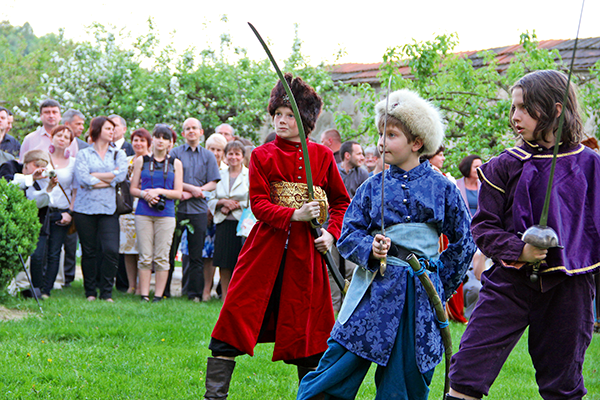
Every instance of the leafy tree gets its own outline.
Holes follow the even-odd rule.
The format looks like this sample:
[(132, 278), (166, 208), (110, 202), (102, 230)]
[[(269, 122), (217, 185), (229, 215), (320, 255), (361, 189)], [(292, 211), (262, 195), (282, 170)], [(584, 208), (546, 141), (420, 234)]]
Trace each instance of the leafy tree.
[[(177, 131), (186, 117), (194, 116), (201, 120), (208, 135), (218, 125), (225, 122), (235, 127), (237, 134), (258, 142), (260, 130), (268, 120), (266, 110), (271, 89), (277, 78), (268, 60), (254, 61), (248, 58), (245, 49), (234, 46), (229, 35), (222, 34), (218, 51), (207, 49), (197, 53), (192, 48), (178, 56), (170, 44), (159, 50), (160, 45), (151, 18), (148, 22), (148, 33), (133, 40), (129, 49), (123, 49), (119, 44), (127, 41), (127, 35), (99, 24), (93, 24), (94, 43), (78, 43), (70, 54), (52, 51), (49, 61), (51, 73), (45, 71), (40, 74), (41, 82), (32, 94), (25, 95), (15, 110), (33, 126), (38, 120), (37, 104), (45, 98), (55, 98), (66, 108), (76, 108), (90, 117), (115, 113), (124, 117), (129, 123), (130, 128), (145, 127), (150, 129), (158, 122), (170, 123)], [(338, 102), (338, 89), (322, 65), (317, 67), (310, 67), (301, 52), (301, 44), (296, 31), (296, 36), (291, 55), (285, 64), (285, 70), (301, 76), (318, 90), (330, 107)]]
[[(499, 74), (494, 52), (482, 52), (483, 65), (478, 68), (474, 67), (471, 59), (452, 52), (458, 42), (455, 34), (438, 36), (433, 40), (420, 43), (416, 42), (389, 49), (384, 56), (380, 76), (381, 88), (387, 88), (388, 78), (392, 78), (391, 91), (406, 88), (412, 89), (438, 106), (444, 116), (446, 124), (446, 169), (454, 176), (460, 176), (457, 166), (461, 159), (469, 154), (479, 154), (485, 161), (514, 144), (514, 136), (509, 124), (510, 98), (510, 87), (520, 77), (533, 70), (565, 68), (558, 52), (538, 48), (535, 33), (521, 35), (523, 50), (515, 55), (505, 73)], [(378, 135), (374, 122), (374, 105), (385, 96), (385, 90), (376, 91), (369, 85), (361, 85), (354, 88), (352, 93), (358, 96), (357, 107), (364, 117), (357, 130), (352, 130), (349, 117), (341, 112), (336, 117), (336, 124), (345, 136), (362, 136), (372, 143)], [(587, 80), (582, 102), (590, 109), (597, 106), (600, 101), (598, 93), (598, 63), (591, 73), (592, 79)], [(410, 66), (411, 75), (405, 77), (398, 74), (398, 68)]]
[(20, 140), (26, 134), (34, 129), (39, 122), (39, 117), (36, 112), (37, 104), (32, 105), (29, 100), (39, 95), (42, 88), (41, 76), (56, 76), (59, 72), (50, 61), (53, 53), (65, 55), (73, 49), (73, 42), (64, 39), (62, 30), (57, 34), (50, 34), (39, 38), (35, 36), (30, 25), (26, 23), (21, 27), (14, 27), (6, 21), (2, 21), (0, 25), (0, 104), (14, 111), (18, 111), (15, 106), (34, 109), (31, 115), (16, 112), (14, 126), (19, 128), (10, 132)]

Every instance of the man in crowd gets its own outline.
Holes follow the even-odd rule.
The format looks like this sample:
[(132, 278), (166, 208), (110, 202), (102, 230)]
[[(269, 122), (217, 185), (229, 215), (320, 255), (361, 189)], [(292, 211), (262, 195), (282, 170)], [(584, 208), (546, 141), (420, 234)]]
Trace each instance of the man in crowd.
[(63, 124), (69, 127), (73, 132), (76, 139), (79, 150), (83, 149), (89, 146), (89, 144), (80, 138), (84, 130), (85, 120), (85, 116), (79, 111), (74, 109), (70, 109), (63, 114), (62, 119)]
[(9, 133), (12, 129), (13, 125), (14, 117), (13, 113), (9, 110), (8, 111), (8, 129), (6, 133)]
[[(51, 143), (51, 131), (61, 122), (61, 112), (60, 105), (56, 100), (48, 99), (41, 103), (40, 108), (40, 117), (42, 124), (37, 130), (27, 135), (23, 141), (20, 149), (19, 158), (21, 163), (23, 162), (24, 156), (29, 150), (38, 149), (45, 151), (48, 151)], [(71, 156), (75, 157), (78, 151), (78, 146), (76, 141), (73, 141), (68, 148)]]
[(342, 161), (338, 165), (341, 175), (349, 195), (353, 198), (357, 189), (368, 177), (368, 172), (362, 167), (365, 161), (362, 148), (356, 141), (347, 141), (342, 144), (339, 151)]
[(227, 142), (231, 142), (235, 140), (235, 129), (230, 125), (225, 123), (220, 125), (215, 129), (215, 133), (219, 133), (224, 136), (227, 141)]
[[(183, 181), (183, 194), (177, 210), (176, 218), (177, 222), (171, 249), (169, 278), (165, 292), (165, 296), (170, 296), (170, 285), (175, 263), (175, 258), (180, 242), (183, 229), (187, 229), (188, 249), (189, 253), (189, 266), (183, 273), (182, 286), (187, 288), (187, 297), (196, 302), (201, 302), (204, 285), (202, 252), (204, 245), (207, 223), (207, 200), (203, 192), (215, 190), (217, 183), (220, 179), (220, 173), (214, 154), (200, 145), (200, 140), (204, 133), (200, 121), (194, 118), (188, 118), (183, 125), (183, 135), (186, 139), (186, 143), (173, 149), (170, 154), (182, 162), (184, 174)], [(182, 227), (181, 222), (187, 220), (187, 225)], [(188, 229), (189, 225), (194, 229)]]
[(341, 156), (339, 152), (342, 143), (340, 133), (335, 129), (328, 129), (321, 134), (321, 144), (327, 147), (333, 151), (336, 163), (340, 163), (342, 160)]
[(21, 145), (17, 139), (10, 135), (8, 133), (12, 124), (10, 119), (11, 117), (9, 110), (3, 107), (0, 107), (0, 150), (13, 156), (18, 156), (19, 154)]
[(119, 115), (113, 114), (108, 117), (115, 125), (113, 138), (113, 142), (116, 148), (124, 150), (127, 156), (131, 156), (135, 154), (135, 153), (131, 144), (125, 140), (125, 134), (127, 130), (127, 123), (125, 119)]

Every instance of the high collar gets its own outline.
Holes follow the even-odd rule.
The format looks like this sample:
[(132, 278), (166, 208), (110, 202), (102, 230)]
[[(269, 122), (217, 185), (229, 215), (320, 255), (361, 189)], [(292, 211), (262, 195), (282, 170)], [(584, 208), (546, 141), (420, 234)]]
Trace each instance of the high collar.
[[(521, 149), (534, 156), (539, 155), (552, 155), (554, 151), (554, 146), (547, 148), (534, 142), (527, 141), (521, 138), (522, 142), (518, 147)], [(569, 148), (563, 147), (559, 148), (559, 154), (571, 152), (578, 149), (583, 145), (578, 144)]]
[[(275, 145), (285, 151), (291, 151), (299, 148), (301, 149), (302, 147), (301, 142), (296, 142), (281, 138), (282, 137), (276, 136), (275, 140), (274, 141)], [(307, 141), (307, 147), (309, 144), (307, 139)]]
[(390, 165), (389, 172), (394, 178), (402, 180), (410, 181), (415, 180), (426, 174), (431, 171), (431, 166), (428, 160), (425, 161), (409, 171), (405, 171), (397, 166), (395, 165)]

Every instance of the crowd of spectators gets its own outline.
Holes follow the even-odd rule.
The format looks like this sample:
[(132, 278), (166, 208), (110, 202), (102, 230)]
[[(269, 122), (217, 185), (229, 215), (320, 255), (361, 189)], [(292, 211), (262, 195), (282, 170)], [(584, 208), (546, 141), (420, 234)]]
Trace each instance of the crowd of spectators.
[[(119, 269), (123, 270), (127, 293), (139, 295), (143, 301), (150, 301), (151, 277), (154, 272), (154, 302), (171, 296), (171, 282), (183, 236), (186, 256), (183, 263), (182, 294), (196, 302), (207, 301), (215, 291), (213, 280), (216, 267), (221, 269), (220, 293), (224, 296), (244, 238), (239, 233), (238, 222), (249, 208), (248, 157), (254, 146), (252, 142), (235, 136), (235, 129), (226, 123), (218, 126), (203, 147), (204, 131), (199, 120), (189, 117), (182, 125), (183, 145), (176, 146), (177, 135), (172, 126), (158, 123), (150, 132), (142, 127), (130, 133), (131, 143), (127, 141), (127, 121), (119, 115), (93, 117), (84, 133), (86, 118), (80, 111), (71, 109), (63, 114), (59, 103), (51, 99), (43, 101), (39, 109), (41, 126), (24, 137), (22, 144), (11, 134), (13, 115), (8, 109), (0, 107), (0, 176), (23, 189), (27, 197), (36, 201), (41, 229), (35, 251), (29, 258), (29, 269), (33, 287), (29, 292), (42, 298), (49, 298), (59, 276), (62, 287), (68, 287), (75, 278), (76, 250), (79, 241), (81, 252), (81, 269), (87, 301), (99, 299), (113, 303), (112, 294)], [(116, 204), (117, 186), (126, 180), (134, 199), (133, 212), (119, 215)], [(60, 259), (64, 260), (64, 272), (59, 273)]]
[[(112, 302), (112, 292), (118, 270), (122, 269), (127, 293), (139, 295), (143, 301), (150, 301), (151, 274), (155, 273), (154, 302), (171, 296), (171, 283), (178, 253), (182, 253), (182, 294), (197, 302), (210, 300), (215, 294), (214, 275), (219, 268), (220, 285), (217, 291), (224, 298), (245, 237), (240, 234), (240, 221), (250, 207), (248, 164), (253, 142), (235, 136), (235, 129), (229, 124), (218, 125), (202, 147), (204, 132), (201, 122), (194, 118), (187, 118), (182, 125), (183, 144), (176, 147), (177, 133), (167, 124), (157, 124), (152, 131), (141, 128), (130, 133), (131, 144), (126, 139), (127, 121), (119, 115), (101, 116), (92, 119), (84, 134), (86, 118), (80, 111), (71, 109), (62, 114), (57, 101), (47, 100), (40, 105), (41, 127), (25, 137), (22, 144), (9, 133), (12, 128), (12, 112), (0, 107), (0, 156), (2, 176), (20, 185), (29, 197), (37, 201), (42, 228), (36, 249), (30, 259), (32, 281), (43, 297), (49, 297), (59, 271), (60, 253), (64, 251), (64, 285), (68, 287), (75, 277), (75, 253), (77, 241), (81, 243), (81, 266), (86, 297), (90, 302), (98, 298)], [(320, 142), (333, 152), (343, 181), (351, 198), (364, 181), (383, 170), (382, 158), (376, 145), (364, 148), (356, 141), (343, 142), (337, 129), (328, 129), (320, 134)], [(459, 167), (464, 177), (456, 181), (472, 214), (477, 210), (478, 179), (475, 170), (481, 163), (479, 156), (468, 156)], [(134, 212), (118, 216), (116, 212), (115, 185), (125, 180), (130, 181)], [(471, 289), (465, 295), (467, 318), (476, 300), (481, 272), (485, 257), (479, 254), (469, 276)], [(333, 247), (341, 273), (350, 280), (356, 265), (340, 257)], [(441, 172), (444, 160), (443, 147), (428, 159), (432, 167)], [(339, 310), (343, 299), (341, 293), (330, 277), (334, 309)], [(461, 300), (457, 305), (458, 321), (465, 321)], [(56, 171), (56, 178), (48, 177), (48, 170)], [(274, 140), (273, 132), (264, 141)]]

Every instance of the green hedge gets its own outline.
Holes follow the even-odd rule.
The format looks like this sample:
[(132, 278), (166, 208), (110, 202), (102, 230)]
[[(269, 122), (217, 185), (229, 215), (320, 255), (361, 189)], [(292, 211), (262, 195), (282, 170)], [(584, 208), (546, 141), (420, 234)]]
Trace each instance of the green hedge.
[(35, 249), (41, 226), (38, 220), (38, 210), (34, 201), (25, 199), (24, 191), (0, 178), (0, 299), (7, 295), (6, 289), (10, 282), (22, 268), (19, 258), (20, 253), (25, 260)]

